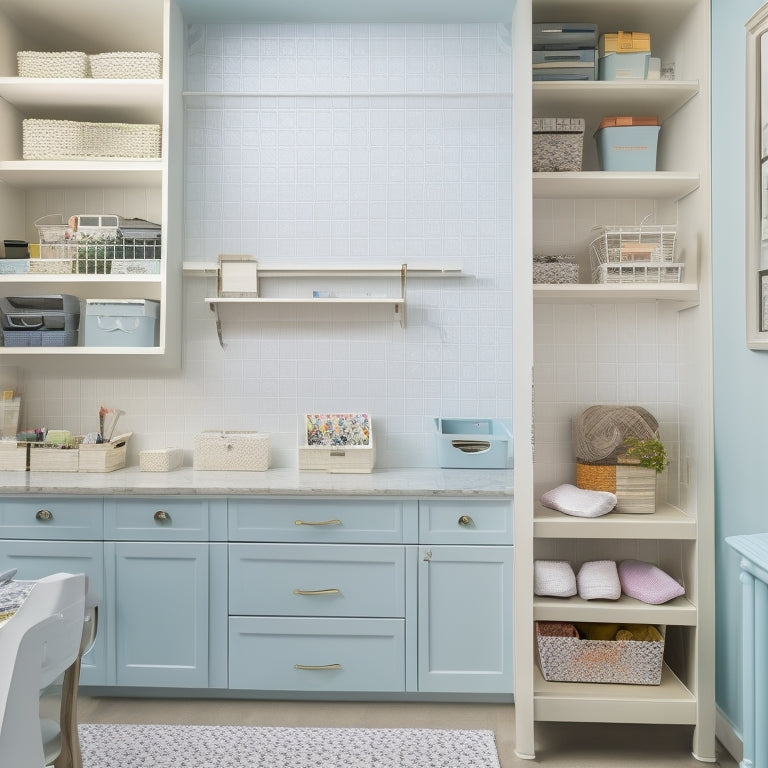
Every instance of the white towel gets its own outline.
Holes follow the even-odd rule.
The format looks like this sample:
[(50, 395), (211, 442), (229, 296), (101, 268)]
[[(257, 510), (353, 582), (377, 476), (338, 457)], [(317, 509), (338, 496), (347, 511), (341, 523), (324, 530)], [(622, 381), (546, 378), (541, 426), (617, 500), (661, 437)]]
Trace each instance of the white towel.
[(540, 502), (545, 506), (573, 516), (584, 517), (597, 517), (608, 513), (616, 507), (617, 499), (615, 494), (605, 491), (598, 491), (582, 489), (570, 484), (563, 484), (543, 494)]
[(576, 578), (570, 563), (563, 561), (535, 560), (534, 565), (534, 594), (541, 596), (569, 597), (577, 594)]
[(621, 585), (616, 562), (608, 560), (592, 561), (583, 563), (577, 575), (578, 594), (583, 600), (602, 599), (618, 600), (621, 595)]

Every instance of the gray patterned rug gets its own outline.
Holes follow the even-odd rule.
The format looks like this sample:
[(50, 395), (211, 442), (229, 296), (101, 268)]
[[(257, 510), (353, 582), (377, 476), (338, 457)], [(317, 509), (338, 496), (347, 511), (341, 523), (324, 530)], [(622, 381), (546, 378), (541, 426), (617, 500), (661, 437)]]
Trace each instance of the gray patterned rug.
[(84, 768), (500, 768), (493, 731), (488, 730), (318, 728), (219, 726), (80, 724), (79, 728)]

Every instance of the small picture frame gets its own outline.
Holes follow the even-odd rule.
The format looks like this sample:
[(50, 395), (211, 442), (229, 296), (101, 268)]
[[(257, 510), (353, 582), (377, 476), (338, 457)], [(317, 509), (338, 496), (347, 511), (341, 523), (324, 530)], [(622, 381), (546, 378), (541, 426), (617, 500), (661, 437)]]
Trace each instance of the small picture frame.
[(758, 287), (759, 293), (758, 297), (759, 317), (759, 328), (760, 332), (768, 332), (768, 269), (763, 269), (758, 272)]

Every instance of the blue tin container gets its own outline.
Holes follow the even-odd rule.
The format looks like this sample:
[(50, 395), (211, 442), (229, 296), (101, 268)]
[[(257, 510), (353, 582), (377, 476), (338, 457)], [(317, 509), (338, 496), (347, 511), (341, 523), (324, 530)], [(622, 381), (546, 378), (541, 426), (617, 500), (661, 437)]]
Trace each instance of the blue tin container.
[(594, 135), (596, 142), (600, 170), (627, 172), (640, 171), (651, 172), (656, 171), (658, 138), (660, 125), (624, 125), (600, 128)]
[(434, 421), (437, 439), (438, 465), (442, 468), (487, 469), (503, 469), (512, 467), (512, 434), (504, 422), (498, 419), (446, 418), (435, 417)]

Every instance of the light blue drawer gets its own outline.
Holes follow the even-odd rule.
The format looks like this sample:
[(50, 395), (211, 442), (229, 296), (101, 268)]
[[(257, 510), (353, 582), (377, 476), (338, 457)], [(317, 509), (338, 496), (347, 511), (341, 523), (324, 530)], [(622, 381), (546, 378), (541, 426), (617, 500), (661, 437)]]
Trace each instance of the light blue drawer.
[(274, 500), (230, 499), (228, 505), (229, 515), (229, 541), (328, 543), (367, 543), (372, 544), (403, 543), (405, 539), (404, 530), (410, 525), (416, 531), (417, 505), (415, 501), (357, 499), (353, 500), (317, 499), (284, 499)]
[(231, 617), (229, 623), (229, 688), (268, 691), (334, 692), (350, 691), (391, 692), (404, 690), (405, 680), (404, 619), (288, 618), (265, 618)]
[(513, 543), (512, 500), (483, 500), (446, 499), (419, 501), (419, 543), (444, 544), (479, 544), (500, 545)]
[(103, 536), (103, 498), (63, 498), (58, 496), (16, 499), (8, 498), (0, 500), (0, 538), (13, 539), (87, 540), (101, 540)]
[(405, 613), (405, 569), (404, 546), (393, 545), (233, 544), (229, 544), (229, 613), (237, 615), (376, 617), (403, 617)]
[[(209, 519), (211, 512), (211, 503), (206, 499), (188, 498), (175, 498), (143, 499), (108, 498), (105, 501), (105, 540), (159, 541), (209, 541)], [(222, 514), (224, 502), (221, 502)]]

